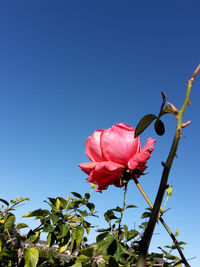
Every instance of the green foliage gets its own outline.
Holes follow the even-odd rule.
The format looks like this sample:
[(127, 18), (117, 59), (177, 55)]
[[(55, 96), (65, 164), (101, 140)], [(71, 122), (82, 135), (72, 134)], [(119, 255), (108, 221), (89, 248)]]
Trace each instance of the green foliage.
[[(37, 209), (26, 214), (23, 218), (34, 218), (38, 221), (39, 226), (34, 229), (30, 229), (25, 237), (19, 234), (20, 229), (29, 227), (24, 223), (15, 224), (15, 216), (13, 212), (19, 203), (28, 199), (22, 198), (10, 201), (11, 205), (5, 200), (0, 200), (6, 207), (2, 206), (0, 214), (0, 266), (20, 266), (33, 267), (37, 266), (41, 267), (60, 266), (80, 266), (84, 267), (95, 266), (111, 266), (130, 267), (137, 262), (138, 256), (138, 243), (146, 226), (147, 222), (142, 222), (137, 229), (129, 229), (128, 225), (122, 224), (123, 214), (133, 208), (137, 207), (134, 205), (126, 205), (125, 202), (123, 207), (118, 206), (105, 212), (104, 217), (108, 224), (108, 228), (101, 228), (97, 229), (96, 243), (92, 245), (87, 244), (87, 235), (93, 226), (85, 219), (92, 216), (96, 217), (95, 206), (90, 200), (91, 194), (87, 193), (83, 195), (72, 191), (72, 196), (65, 199), (61, 197), (51, 198), (44, 202), (48, 204), (49, 209)], [(162, 260), (167, 266), (180, 265), (178, 258), (170, 253), (176, 248), (175, 243), (170, 246), (166, 246), (165, 249), (161, 248), (161, 254), (149, 254), (147, 260), (148, 266), (152, 266)], [(46, 233), (46, 247), (38, 247), (38, 242), (42, 233)], [(147, 208), (145, 212), (142, 214), (141, 218), (146, 220), (150, 215), (151, 209)], [(182, 240), (179, 244), (181, 246), (185, 244)]]

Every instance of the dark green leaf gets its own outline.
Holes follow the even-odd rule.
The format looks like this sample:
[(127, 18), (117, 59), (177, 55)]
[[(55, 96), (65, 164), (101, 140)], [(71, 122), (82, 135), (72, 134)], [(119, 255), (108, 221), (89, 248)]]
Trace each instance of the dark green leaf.
[(157, 116), (153, 114), (148, 114), (144, 116), (139, 122), (136, 128), (135, 133), (135, 138), (143, 132), (156, 118), (157, 120)]
[(108, 221), (112, 220), (113, 219), (117, 219), (117, 218), (114, 214), (113, 210), (107, 210), (107, 211), (104, 215), (105, 220)]
[(74, 196), (80, 199), (82, 199), (82, 197), (79, 193), (75, 192), (71, 192)]
[(55, 234), (52, 232), (50, 232), (47, 237), (47, 241), (46, 242), (49, 247), (53, 246), (54, 242), (55, 244), (56, 239)]
[(119, 212), (123, 211), (121, 210), (123, 209), (117, 206), (115, 209), (111, 209), (114, 211)]
[(5, 205), (9, 206), (9, 203), (5, 200), (0, 198), (0, 201), (4, 203)]
[(95, 205), (94, 204), (89, 202), (89, 203), (86, 204), (86, 205), (91, 212), (93, 212), (95, 208)]
[(108, 267), (118, 267), (119, 266), (117, 262), (114, 257), (111, 256), (109, 259)]
[(101, 254), (106, 254), (104, 253), (108, 250), (107, 249), (109, 246), (113, 241), (114, 240), (114, 236), (110, 234), (109, 233), (105, 240), (100, 241), (98, 244), (98, 252), (99, 256)]
[(84, 255), (90, 258), (92, 258), (92, 257), (94, 253), (94, 247), (88, 246), (90, 247), (86, 247), (86, 248), (79, 251), (79, 255), (80, 254)]
[(42, 217), (50, 214), (51, 213), (47, 210), (40, 209), (30, 212), (23, 216), (24, 217), (34, 217), (34, 216), (38, 217)]
[(141, 219), (150, 217), (151, 212), (150, 214), (150, 212), (145, 212), (141, 215)]
[(103, 240), (107, 235), (108, 237), (109, 232), (105, 232), (101, 234), (99, 234), (96, 238), (96, 242), (98, 243)]
[(57, 234), (57, 238), (61, 238), (66, 236), (69, 230), (68, 226), (65, 224), (60, 224), (59, 227), (60, 232), (58, 236)]
[(54, 229), (54, 227), (49, 223), (45, 223), (43, 228), (43, 232), (52, 232)]
[(109, 228), (101, 228), (95, 231), (98, 232), (106, 232), (111, 230), (110, 226)]
[(85, 199), (89, 200), (90, 199), (90, 195), (91, 194), (87, 193), (84, 195)]
[(157, 119), (154, 125), (154, 128), (157, 134), (161, 136), (162, 135), (165, 133), (165, 128), (163, 122), (159, 119)]
[(127, 204), (126, 209), (131, 208), (137, 208), (137, 206), (135, 205), (128, 205)]
[(24, 223), (20, 223), (16, 225), (15, 228), (16, 229), (20, 229), (28, 227), (28, 225)]

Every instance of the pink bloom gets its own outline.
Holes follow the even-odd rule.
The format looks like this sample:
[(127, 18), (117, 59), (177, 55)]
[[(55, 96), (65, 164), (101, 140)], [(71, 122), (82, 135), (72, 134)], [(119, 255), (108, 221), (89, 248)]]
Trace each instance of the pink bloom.
[(87, 163), (82, 163), (78, 166), (89, 176), (86, 181), (98, 185), (96, 191), (100, 192), (105, 189), (110, 185), (114, 185), (118, 187), (122, 187), (127, 182), (134, 177), (138, 178), (148, 166), (144, 166), (150, 157), (151, 153), (154, 149), (153, 143), (157, 141), (151, 138), (148, 139), (146, 144), (142, 150), (141, 147), (141, 143), (139, 137), (134, 138), (135, 131), (133, 127), (123, 123), (119, 123), (108, 129), (101, 129), (96, 131), (87, 139), (86, 143), (86, 147), (85, 154), (90, 158), (91, 162)]

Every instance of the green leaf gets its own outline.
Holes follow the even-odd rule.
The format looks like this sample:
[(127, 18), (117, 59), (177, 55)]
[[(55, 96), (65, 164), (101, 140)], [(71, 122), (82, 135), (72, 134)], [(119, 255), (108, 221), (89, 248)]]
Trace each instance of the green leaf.
[(117, 262), (114, 257), (110, 256), (112, 257), (109, 258), (108, 267), (118, 267), (119, 266)]
[(4, 225), (4, 229), (5, 231), (12, 227), (14, 224), (15, 220), (15, 216), (13, 214), (9, 213), (5, 221)]
[(58, 222), (59, 218), (57, 215), (51, 214), (50, 214), (49, 218), (51, 219), (54, 225)]
[(49, 247), (50, 247), (55, 243), (56, 239), (54, 232), (50, 232), (47, 237), (47, 241), (46, 242)]
[(54, 229), (54, 227), (49, 223), (45, 223), (43, 227), (43, 232), (52, 232)]
[(111, 210), (118, 212), (122, 212), (122, 208), (121, 208), (118, 206), (114, 209)]
[(106, 238), (106, 239), (99, 242), (98, 245), (98, 255), (105, 254), (106, 251), (107, 253), (107, 250), (110, 245), (113, 241), (114, 240), (115, 240), (113, 235), (109, 234)]
[(157, 119), (154, 125), (155, 132), (160, 136), (162, 136), (165, 132), (165, 128), (163, 122), (159, 119)]
[(153, 114), (148, 114), (144, 116), (139, 122), (136, 128), (135, 133), (135, 138), (143, 132), (156, 118), (157, 120), (157, 116)]
[(151, 212), (150, 214), (150, 212), (145, 212), (141, 215), (141, 219), (150, 217)]
[(47, 210), (41, 209), (37, 209), (37, 210), (30, 212), (23, 216), (24, 217), (35, 217), (33, 216), (39, 217), (43, 217), (48, 215), (51, 213)]
[(107, 235), (108, 237), (109, 232), (104, 232), (104, 233), (97, 235), (96, 240), (97, 244), (98, 243), (103, 240)]
[(127, 241), (129, 241), (137, 236), (139, 233), (137, 230), (131, 230), (127, 232)]
[(133, 208), (137, 208), (137, 206), (135, 205), (129, 205), (124, 208), (126, 209)]
[(82, 197), (79, 193), (75, 192), (71, 192), (74, 196), (80, 199), (82, 199)]
[(109, 228), (101, 228), (95, 231), (98, 232), (106, 232), (111, 230), (110, 226)]
[(61, 238), (66, 236), (69, 230), (69, 228), (66, 224), (62, 224), (60, 225), (59, 226), (60, 234), (56, 236), (58, 237), (56, 238)]
[(66, 245), (60, 246), (58, 251), (59, 253), (63, 253), (68, 247), (68, 244), (64, 244)]
[(27, 237), (30, 242), (35, 243), (39, 241), (40, 236), (40, 232), (39, 231), (33, 232), (35, 231), (30, 230), (27, 236)]
[(82, 267), (82, 263), (78, 261), (79, 262), (77, 262), (70, 267)]
[(0, 198), (0, 201), (4, 203), (5, 205), (9, 206), (9, 203), (5, 200)]
[(104, 215), (106, 221), (109, 221), (113, 219), (117, 219), (117, 218), (114, 214), (113, 210), (107, 210), (105, 214)]
[(178, 236), (179, 234), (178, 228), (177, 227), (175, 234), (175, 236)]
[(128, 243), (128, 226), (127, 225), (123, 225), (125, 238)]
[(89, 200), (90, 199), (90, 195), (91, 194), (87, 193), (84, 195), (85, 199)]
[(94, 249), (96, 248), (90, 246), (88, 247), (87, 247), (79, 251), (79, 254), (84, 255), (90, 258), (92, 258), (94, 253)]
[(24, 223), (20, 223), (16, 225), (15, 228), (16, 229), (20, 229), (28, 227), (30, 227), (26, 224)]
[(81, 243), (83, 236), (84, 232), (84, 228), (82, 227), (77, 227), (75, 230), (75, 238), (77, 246)]
[(35, 248), (28, 248), (30, 249), (25, 249), (24, 254), (25, 263), (25, 267), (36, 267), (39, 259), (39, 251)]
[(95, 207), (95, 205), (94, 204), (89, 202), (89, 203), (86, 204), (87, 208), (92, 212), (94, 211)]

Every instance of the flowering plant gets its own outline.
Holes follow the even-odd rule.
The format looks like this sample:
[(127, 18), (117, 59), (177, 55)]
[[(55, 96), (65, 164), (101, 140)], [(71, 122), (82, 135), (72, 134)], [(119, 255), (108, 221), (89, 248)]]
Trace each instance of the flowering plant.
[(114, 185), (118, 187), (121, 187), (131, 179), (134, 177), (138, 178), (144, 171), (148, 167), (144, 165), (150, 157), (151, 153), (154, 149), (153, 143), (157, 141), (149, 137), (146, 144), (142, 149), (139, 136), (135, 138), (135, 131), (133, 127), (129, 125), (123, 123), (119, 123), (107, 129), (101, 129), (96, 131), (87, 139), (85, 153), (90, 158), (91, 162), (87, 163), (81, 163), (79, 166), (85, 173), (89, 175), (87, 182), (93, 183), (97, 185), (97, 191), (101, 192), (102, 190), (106, 189), (110, 185)]

